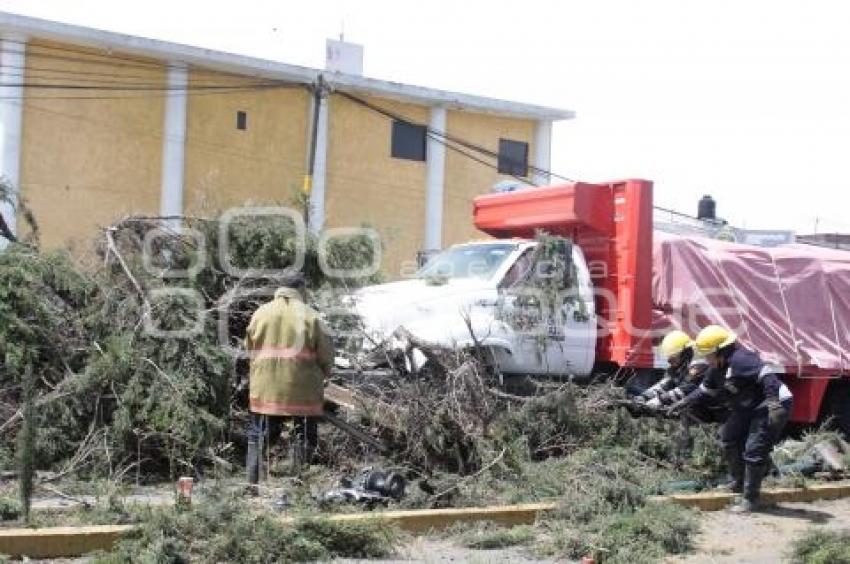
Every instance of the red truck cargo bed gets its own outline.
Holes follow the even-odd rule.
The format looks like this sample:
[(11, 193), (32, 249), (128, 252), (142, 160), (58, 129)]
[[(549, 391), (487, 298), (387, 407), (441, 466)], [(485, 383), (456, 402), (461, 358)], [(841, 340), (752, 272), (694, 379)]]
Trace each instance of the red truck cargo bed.
[(794, 420), (814, 422), (828, 377), (847, 375), (850, 365), (847, 352), (850, 348), (850, 252), (803, 245), (790, 245), (772, 248), (757, 247), (702, 238), (684, 238), (656, 232), (654, 237), (653, 268), (653, 286), (654, 328), (657, 335), (674, 325), (693, 335), (707, 323), (719, 323), (735, 331), (742, 343), (760, 352), (764, 359), (785, 366), (786, 380), (795, 394)]

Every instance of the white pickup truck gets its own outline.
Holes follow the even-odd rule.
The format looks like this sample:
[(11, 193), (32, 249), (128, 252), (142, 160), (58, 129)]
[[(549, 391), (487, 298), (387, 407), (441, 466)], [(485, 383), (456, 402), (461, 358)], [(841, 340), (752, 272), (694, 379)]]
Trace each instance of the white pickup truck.
[[(576, 245), (565, 245), (558, 263), (571, 266), (555, 274), (549, 260), (541, 260), (534, 240), (512, 239), (474, 242), (452, 246), (434, 257), (411, 279), (363, 288), (356, 295), (356, 310), (363, 322), (363, 329), (376, 342), (391, 340), (396, 329), (403, 328), (418, 339), (433, 344), (460, 348), (473, 346), (473, 337), (492, 351), (497, 366), (504, 373), (589, 375), (593, 367), (596, 338), (596, 324), (593, 288), (582, 250)], [(534, 283), (535, 276), (544, 276), (555, 292), (541, 292)], [(557, 300), (549, 315), (533, 314), (551, 309), (539, 304)]]

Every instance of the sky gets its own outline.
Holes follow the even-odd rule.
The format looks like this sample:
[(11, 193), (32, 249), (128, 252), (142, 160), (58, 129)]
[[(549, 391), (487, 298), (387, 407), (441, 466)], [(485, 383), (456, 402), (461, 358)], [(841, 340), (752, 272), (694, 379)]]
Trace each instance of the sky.
[(246, 0), (205, 2), (97, 0), (0, 0), (0, 10), (320, 68), (324, 66), (324, 40), (344, 33), (344, 39), (365, 45), (364, 74), (372, 77), (575, 110), (577, 118), (555, 124), (551, 169), (558, 174), (590, 182), (639, 177), (655, 181), (655, 204), (695, 215), (699, 198), (710, 193), (717, 201), (717, 214), (737, 226), (753, 229), (792, 229), (799, 232), (850, 231), (850, 181), (842, 176), (850, 141), (850, 37), (847, 27), (850, 8), (839, 1), (749, 0), (745, 2), (669, 0), (521, 1), (322, 1), (303, 2)]

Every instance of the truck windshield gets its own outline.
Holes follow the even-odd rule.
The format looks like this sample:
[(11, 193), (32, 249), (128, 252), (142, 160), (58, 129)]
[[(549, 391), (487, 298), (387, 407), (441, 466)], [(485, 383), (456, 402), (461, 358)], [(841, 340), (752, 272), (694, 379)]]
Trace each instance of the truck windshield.
[(452, 247), (440, 253), (434, 257), (417, 273), (416, 278), (473, 278), (486, 279), (491, 277), (516, 247), (515, 244), (495, 243), (491, 244), (465, 245)]

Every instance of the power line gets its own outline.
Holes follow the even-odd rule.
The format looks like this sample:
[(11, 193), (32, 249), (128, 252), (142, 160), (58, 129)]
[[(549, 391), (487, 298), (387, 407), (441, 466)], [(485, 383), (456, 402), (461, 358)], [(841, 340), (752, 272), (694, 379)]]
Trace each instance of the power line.
[[(0, 71), (3, 76), (16, 77), (21, 79), (60, 80), (74, 80), (84, 82), (123, 84), (130, 83), (130, 84), (163, 83), (166, 77), (158, 77), (151, 74), (143, 75), (122, 74), (111, 72), (93, 72), (51, 68), (45, 67), (4, 65)], [(283, 84), (283, 81), (277, 81), (263, 80), (263, 84)], [(237, 81), (233, 81), (233, 85), (239, 85)], [(206, 78), (202, 81), (208, 81), (212, 79)], [(223, 84), (231, 85), (230, 81)], [(300, 83), (292, 83), (300, 86)], [(252, 78), (246, 76), (245, 79)], [(213, 82), (217, 84), (222, 82)]]
[[(0, 84), (0, 87), (15, 88), (25, 88), (35, 90), (95, 90), (118, 91), (182, 91), (228, 89), (234, 88), (234, 85), (196, 85), (188, 84), (184, 86), (156, 85), (124, 85), (120, 84), (100, 85), (39, 83), (19, 82), (21, 83), (12, 83)], [(280, 85), (260, 84), (247, 85), (246, 88), (255, 88), (259, 89), (268, 88), (276, 88)]]
[[(124, 94), (94, 96), (82, 95), (44, 95), (40, 96), (28, 95), (25, 97), (25, 101), (35, 100), (46, 101), (69, 101), (73, 100), (90, 101), (133, 100), (153, 99), (169, 97), (173, 92), (165, 92), (146, 91), (141, 93), (128, 92)], [(192, 97), (201, 96), (224, 95), (236, 93), (256, 93), (272, 91), (279, 88), (289, 88), (284, 86), (280, 87), (270, 87), (266, 89), (232, 87), (232, 89), (221, 89), (202, 91), (187, 91), (187, 95)], [(20, 98), (16, 96), (0, 96), (0, 101), (18, 102)]]
[[(335, 91), (350, 100), (386, 117), (406, 123), (415, 126), (425, 128), (427, 132), (434, 135), (454, 143), (492, 158), (506, 160), (512, 164), (522, 165), (523, 163), (514, 159), (507, 158), (499, 153), (476, 144), (464, 139), (450, 135), (443, 131), (436, 130), (425, 124), (419, 123), (401, 115), (371, 103), (363, 99), (344, 91)], [(528, 169), (538, 174), (543, 174), (562, 179), (569, 182), (575, 181), (568, 177), (531, 165), (527, 165)], [(487, 166), (493, 166), (489, 162)]]
[[(140, 69), (161, 70), (167, 68), (182, 68), (182, 64), (175, 65), (171, 63), (158, 61), (143, 57), (111, 52), (105, 54), (89, 49), (66, 46), (61, 47), (7, 39), (6, 42), (17, 45), (22, 48), (18, 50), (9, 50), (8, 52), (36, 58), (58, 60), (82, 63)], [(194, 71), (227, 76), (240, 77), (245, 75), (228, 71), (199, 67)], [(82, 57), (72, 57), (65, 55), (57, 55), (50, 52), (69, 53), (84, 56)]]
[[(15, 53), (30, 58), (48, 61), (58, 61), (99, 66), (113, 67), (119, 69), (131, 69), (141, 71), (162, 71), (172, 68), (185, 68), (182, 63), (178, 65), (170, 63), (115, 53), (104, 54), (66, 46), (60, 47), (23, 42), (15, 40), (6, 40), (6, 42), (18, 45), (22, 49), (9, 49), (8, 53)], [(192, 75), (207, 75), (245, 79), (247, 74), (214, 69), (195, 65), (191, 65)], [(307, 86), (308, 82), (261, 78), (271, 84), (293, 84)]]
[[(414, 126), (424, 128), (428, 138), (488, 168), (492, 168), (498, 171), (498, 166), (472, 155), (449, 143), (443, 138), (439, 137), (436, 132), (427, 126), (409, 120), (402, 116), (398, 116), (377, 106), (373, 106), (367, 102), (363, 101), (369, 109), (375, 111), (391, 119), (395, 119)], [(361, 100), (347, 93), (339, 91), (339, 93), (357, 103)], [(531, 183), (529, 179), (512, 174), (510, 176), (521, 182)]]
[[(21, 51), (12, 51), (29, 57), (60, 61), (140, 69), (162, 69), (171, 66), (147, 59), (121, 54), (110, 53), (104, 54), (66, 46), (60, 47), (8, 40), (6, 41), (21, 46)], [(568, 181), (573, 181), (569, 178), (549, 171), (505, 156), (464, 139), (456, 137), (415, 122), (346, 92), (338, 92), (349, 99), (389, 118), (426, 128), (431, 139), (444, 145), (452, 150), (485, 166), (498, 170), (498, 166), (475, 157), (469, 153), (460, 149), (462, 147), (502, 162), (525, 167), (535, 173), (549, 175)], [(22, 87), (30, 89), (83, 91), (82, 90), (167, 92), (174, 91), (190, 91), (212, 89), (232, 90), (235, 85), (203, 85), (197, 84), (178, 87), (150, 84), (135, 83), (130, 85), (113, 81), (104, 81), (97, 83), (92, 80), (85, 80), (90, 84), (54, 84), (38, 82), (28, 82), (26, 74), (28, 69), (24, 68), (21, 82), (4, 85), (10, 87)], [(266, 88), (282, 86), (283, 81), (268, 81), (245, 85), (239, 85), (239, 88)], [(40, 68), (41, 72), (51, 72), (73, 76), (74, 71)], [(206, 71), (211, 74), (221, 74), (245, 78), (245, 76), (221, 71)], [(511, 173), (510, 176), (525, 182), (529, 179)], [(84, 57), (68, 57), (68, 52)], [(82, 96), (70, 96), (66, 98), (84, 99)], [(144, 79), (149, 78), (136, 75), (132, 78)], [(97, 73), (98, 76), (110, 76), (106, 73)], [(304, 83), (289, 83), (303, 87)], [(129, 74), (125, 76), (116, 78), (130, 78)], [(77, 71), (81, 75), (86, 71)], [(445, 142), (450, 141), (458, 146)]]

